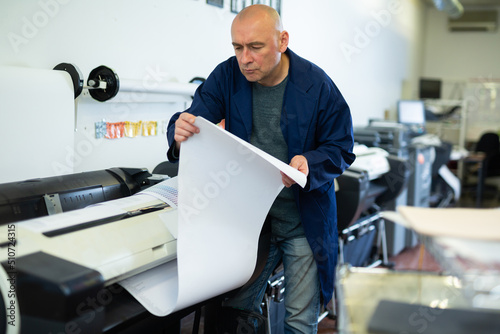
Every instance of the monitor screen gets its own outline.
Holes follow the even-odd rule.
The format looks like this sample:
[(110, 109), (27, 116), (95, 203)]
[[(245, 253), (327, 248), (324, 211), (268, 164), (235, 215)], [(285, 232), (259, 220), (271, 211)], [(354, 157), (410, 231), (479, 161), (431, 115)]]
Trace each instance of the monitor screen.
[(420, 100), (398, 100), (398, 122), (403, 124), (414, 125), (425, 125), (425, 109), (424, 102)]
[(424, 99), (440, 99), (441, 97), (441, 80), (435, 79), (425, 79), (421, 78), (419, 84), (419, 98)]

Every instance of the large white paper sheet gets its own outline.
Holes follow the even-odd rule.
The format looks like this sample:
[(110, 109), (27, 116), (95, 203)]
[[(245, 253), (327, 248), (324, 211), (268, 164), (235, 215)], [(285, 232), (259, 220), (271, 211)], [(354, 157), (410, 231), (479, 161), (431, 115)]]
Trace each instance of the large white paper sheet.
[[(169, 263), (133, 277), (120, 283), (153, 314), (163, 316), (234, 289), (244, 284), (251, 276), (255, 268), (259, 235), (266, 216), (273, 202), (283, 187), (280, 170), (287, 174), (304, 188), (307, 179), (304, 174), (209, 122), (199, 116), (194, 123), (201, 131), (182, 144), (178, 180), (178, 209), (177, 260), (176, 264)], [(173, 275), (177, 266), (177, 277)]]

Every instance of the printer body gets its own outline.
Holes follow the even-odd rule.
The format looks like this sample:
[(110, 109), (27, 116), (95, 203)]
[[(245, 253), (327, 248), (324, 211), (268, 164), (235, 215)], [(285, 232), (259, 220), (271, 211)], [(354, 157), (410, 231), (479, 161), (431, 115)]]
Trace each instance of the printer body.
[(387, 265), (387, 251), (385, 226), (380, 214), (382, 210), (386, 209), (394, 199), (407, 189), (410, 176), (409, 167), (406, 160), (390, 154), (382, 148), (356, 144), (354, 148), (356, 160), (344, 173), (337, 178), (339, 189), (336, 196), (338, 209), (337, 223), (339, 236), (340, 262), (345, 262), (355, 266), (372, 266), (382, 264)]
[[(383, 120), (370, 120), (369, 125), (365, 127), (358, 127), (354, 129), (354, 138), (357, 143), (366, 145), (370, 147), (376, 147), (384, 149), (390, 154), (406, 161), (406, 164), (410, 174), (407, 186), (401, 193), (390, 202), (386, 203), (386, 210), (396, 210), (397, 207), (406, 205), (422, 207), (428, 207), (430, 202), (432, 181), (431, 169), (433, 162), (433, 154), (434, 148), (428, 145), (416, 144), (415, 141), (418, 137), (422, 136), (422, 132), (414, 131), (409, 125)], [(395, 255), (407, 247), (413, 247), (417, 242), (415, 233), (401, 226), (391, 223), (387, 224), (388, 246), (388, 251), (390, 255)]]
[[(147, 176), (152, 176), (145, 170), (116, 169), (75, 174), (51, 178), (31, 180), (0, 185), (2, 221), (0, 227), (0, 261), (8, 280), (0, 299), (0, 307), (4, 308), (5, 319), (0, 318), (1, 331), (11, 329), (13, 324), (22, 333), (128, 333), (139, 332), (158, 333), (171, 327), (178, 328), (181, 318), (193, 310), (178, 312), (163, 318), (153, 316), (116, 282), (169, 261), (175, 261), (177, 256), (176, 240), (166, 227), (165, 220), (177, 221), (177, 210), (153, 196), (143, 196), (140, 202), (130, 200), (130, 195), (136, 194), (150, 183)], [(62, 213), (52, 213), (48, 206), (55, 206)], [(58, 200), (53, 204), (53, 197)]]

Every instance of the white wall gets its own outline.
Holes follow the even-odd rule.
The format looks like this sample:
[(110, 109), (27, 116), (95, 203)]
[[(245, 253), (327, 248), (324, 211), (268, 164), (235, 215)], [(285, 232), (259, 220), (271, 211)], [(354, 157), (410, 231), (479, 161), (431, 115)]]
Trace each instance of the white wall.
[(500, 29), (498, 28), (492, 32), (450, 32), (447, 27), (448, 19), (446, 15), (432, 7), (428, 7), (426, 15), (427, 17), (427, 23), (425, 29), (424, 62), (422, 74), (430, 77), (441, 78), (445, 80), (465, 80), (475, 78), (491, 79), (500, 78), (500, 68), (499, 64), (500, 54)]
[[(106, 65), (114, 69), (121, 78), (141, 80), (154, 77), (160, 82), (172, 81), (187, 82), (195, 76), (206, 77), (217, 64), (232, 55), (229, 29), (234, 16), (229, 9), (230, 1), (226, 0), (223, 9), (209, 5), (203, 0), (146, 0), (142, 1), (120, 0), (98, 1), (40, 0), (18, 1), (0, 0), (0, 64), (49, 69), (62, 62), (69, 62), (78, 66), (86, 79), (91, 70), (100, 65)], [(385, 109), (393, 116), (397, 98), (415, 96), (417, 80), (421, 70), (421, 50), (424, 15), (424, 7), (419, 0), (361, 0), (357, 1), (305, 0), (282, 0), (282, 14), (284, 25), (291, 35), (290, 48), (324, 68), (337, 84), (351, 107), (355, 125), (365, 125), (370, 118), (383, 118)], [(165, 159), (166, 142), (161, 129), (172, 113), (182, 110), (189, 101), (175, 97), (169, 102), (149, 102), (142, 94), (128, 96), (129, 102), (97, 102), (85, 96), (79, 97), (77, 105), (77, 127), (74, 151), (67, 154), (73, 165), (68, 164), (66, 172), (91, 170), (120, 166), (152, 168)], [(157, 120), (160, 132), (156, 137), (109, 139), (95, 139), (94, 123), (103, 119), (111, 122), (116, 121)], [(45, 110), (46, 115), (50, 118), (50, 110)], [(7, 113), (3, 107), (0, 113)]]
[(421, 64), (421, 48), (423, 35), (424, 5), (418, 0), (409, 1), (377, 0), (339, 1), (315, 1), (286, 0), (284, 4), (283, 17), (284, 23), (291, 35), (290, 47), (325, 69), (337, 84), (345, 96), (351, 108), (355, 125), (366, 125), (370, 118), (383, 118), (385, 109), (390, 111), (390, 115), (394, 120), (396, 102), (400, 97), (414, 93)]

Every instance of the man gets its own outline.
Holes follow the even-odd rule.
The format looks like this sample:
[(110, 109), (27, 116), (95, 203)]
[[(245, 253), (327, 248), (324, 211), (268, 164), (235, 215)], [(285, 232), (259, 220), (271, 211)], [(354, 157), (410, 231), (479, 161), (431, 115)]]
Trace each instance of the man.
[(268, 217), (272, 230), (272, 243), (265, 269), (256, 281), (228, 301), (225, 305), (253, 312), (259, 312), (267, 280), (279, 261), (283, 261), (286, 288), (284, 297), (286, 310), (285, 333), (316, 333), (321, 297), (325, 304), (332, 298), (338, 243), (337, 238), (334, 178), (340, 175), (354, 160), (351, 114), (345, 100), (333, 82), (320, 68), (300, 57), (288, 49), (289, 34), (283, 30), (279, 14), (269, 6), (255, 5), (244, 8), (235, 18), (231, 27), (231, 33), (235, 56), (218, 65), (203, 84), (197, 90), (190, 108), (185, 112), (174, 115), (170, 121), (167, 134), (170, 146), (168, 153), (169, 161), (178, 159), (182, 142), (200, 131), (194, 124), (195, 116), (201, 116), (215, 123), (225, 120), (225, 129), (296, 168), (307, 176), (307, 186), (303, 189), (287, 176), (282, 173), (282, 181), (285, 186), (270, 210)]

